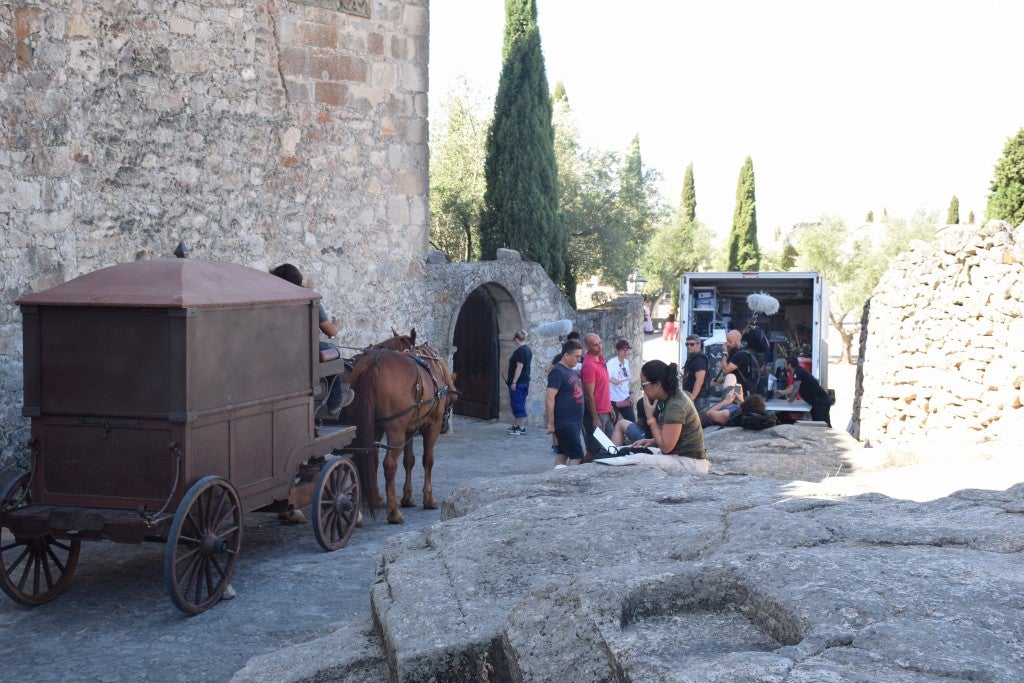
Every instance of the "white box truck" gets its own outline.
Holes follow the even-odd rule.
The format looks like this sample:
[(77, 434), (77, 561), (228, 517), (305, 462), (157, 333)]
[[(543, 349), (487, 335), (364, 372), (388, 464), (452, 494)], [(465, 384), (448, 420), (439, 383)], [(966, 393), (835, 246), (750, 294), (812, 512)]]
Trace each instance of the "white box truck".
[[(778, 360), (793, 355), (811, 360), (809, 370), (827, 390), (828, 350), (828, 287), (823, 278), (816, 272), (695, 272), (685, 274), (680, 278), (679, 319), (680, 340), (689, 334), (696, 334), (705, 340), (705, 348), (715, 364), (720, 360), (726, 333), (731, 329), (741, 329), (755, 315), (749, 308), (747, 298), (750, 294), (765, 293), (779, 301), (778, 311), (770, 315), (758, 313), (755, 322), (766, 334)], [(680, 368), (685, 361), (686, 353), (685, 344), (680, 344)]]

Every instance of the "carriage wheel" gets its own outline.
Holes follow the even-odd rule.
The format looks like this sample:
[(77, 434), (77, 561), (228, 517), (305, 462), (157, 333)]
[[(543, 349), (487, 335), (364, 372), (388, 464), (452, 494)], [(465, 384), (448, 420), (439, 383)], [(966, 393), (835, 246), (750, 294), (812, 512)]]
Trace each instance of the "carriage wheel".
[[(81, 545), (79, 539), (59, 540), (49, 536), (30, 538), (17, 538), (0, 528), (0, 587), (10, 598), (25, 605), (36, 606), (48, 602), (64, 592), (72, 576), (78, 560)], [(30, 505), (30, 472), (12, 477), (0, 491), (0, 510), (7, 511)]]
[(164, 566), (165, 585), (173, 603), (184, 612), (194, 614), (202, 612), (217, 603), (229, 583), (234, 571), (241, 542), (242, 526), (242, 512), (237, 492), (227, 480), (214, 476), (207, 476), (195, 483), (184, 496), (175, 515), (168, 535)]
[(360, 492), (357, 471), (350, 457), (346, 456), (331, 460), (319, 474), (313, 505), (313, 523), (315, 536), (319, 544), (326, 550), (336, 550), (347, 543), (358, 520), (360, 504)]

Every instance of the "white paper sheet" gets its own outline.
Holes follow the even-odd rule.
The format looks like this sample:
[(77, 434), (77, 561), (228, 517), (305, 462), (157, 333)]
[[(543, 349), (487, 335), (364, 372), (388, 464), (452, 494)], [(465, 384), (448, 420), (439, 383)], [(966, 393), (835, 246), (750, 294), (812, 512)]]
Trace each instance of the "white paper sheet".
[(593, 436), (602, 447), (607, 450), (614, 448), (615, 444), (610, 439), (601, 428), (596, 428), (593, 433)]

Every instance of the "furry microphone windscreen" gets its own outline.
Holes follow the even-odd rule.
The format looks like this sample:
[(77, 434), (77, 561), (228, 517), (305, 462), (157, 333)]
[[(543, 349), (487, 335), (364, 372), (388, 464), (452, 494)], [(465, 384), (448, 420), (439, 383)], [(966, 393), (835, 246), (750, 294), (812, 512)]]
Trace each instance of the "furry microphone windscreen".
[(542, 324), (535, 327), (532, 333), (535, 337), (558, 337), (567, 335), (572, 329), (572, 324), (570, 320), (566, 319), (556, 321)]
[(752, 293), (748, 295), (747, 300), (748, 307), (752, 312), (760, 314), (773, 315), (779, 310), (779, 303), (776, 298), (764, 292)]

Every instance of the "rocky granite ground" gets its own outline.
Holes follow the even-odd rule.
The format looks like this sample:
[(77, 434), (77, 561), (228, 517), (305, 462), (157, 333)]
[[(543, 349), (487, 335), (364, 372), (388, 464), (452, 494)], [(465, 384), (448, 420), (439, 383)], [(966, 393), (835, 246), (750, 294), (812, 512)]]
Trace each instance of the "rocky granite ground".
[[(611, 467), (600, 464), (468, 482), (444, 500), (441, 523), (392, 538), (385, 547), (371, 591), (373, 623), (352, 624), (326, 638), (251, 660), (235, 680), (657, 681), (958, 681), (1016, 681), (1024, 678), (1024, 575), (1020, 570), (1024, 540), (1024, 488), (1021, 467), (1008, 458), (980, 452), (951, 473), (949, 465), (917, 461), (901, 468), (896, 454), (865, 448), (839, 430), (798, 425), (757, 432), (730, 429), (707, 433), (713, 463), (711, 476), (676, 474), (644, 466)], [(943, 496), (929, 500), (913, 484), (923, 478), (924, 488)], [(942, 469), (941, 481), (929, 481), (929, 467)]]

